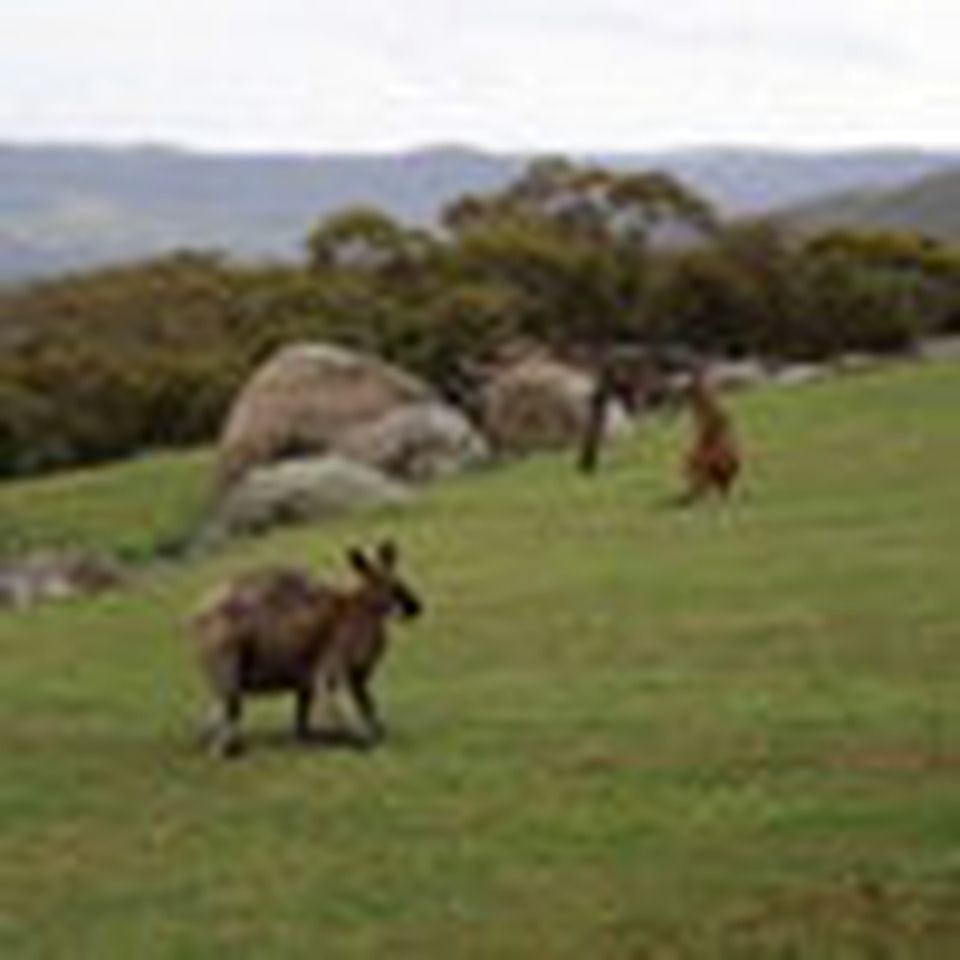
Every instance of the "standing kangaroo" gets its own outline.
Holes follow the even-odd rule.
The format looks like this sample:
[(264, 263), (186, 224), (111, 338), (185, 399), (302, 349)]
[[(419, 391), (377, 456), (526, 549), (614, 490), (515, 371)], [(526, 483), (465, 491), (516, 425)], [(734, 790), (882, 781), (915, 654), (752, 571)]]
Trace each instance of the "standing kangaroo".
[(715, 388), (711, 386), (703, 370), (697, 370), (686, 392), (686, 399), (693, 418), (693, 438), (684, 462), (686, 489), (677, 499), (678, 505), (689, 505), (712, 493), (725, 497), (731, 492), (742, 466), (742, 457), (739, 443), (729, 415), (720, 404)]
[(208, 732), (211, 745), (221, 755), (233, 755), (243, 748), (240, 726), (244, 696), (290, 691), (295, 697), (294, 734), (299, 740), (311, 738), (310, 718), (315, 697), (347, 688), (367, 730), (362, 743), (370, 744), (385, 736), (385, 728), (368, 685), (387, 645), (387, 620), (395, 614), (410, 619), (422, 611), (421, 601), (397, 573), (397, 547), (387, 541), (371, 556), (356, 548), (346, 555), (359, 581), (352, 589), (336, 589), (297, 568), (267, 568), (235, 577), (206, 598), (189, 622), (202, 671), (218, 703), (217, 714)]

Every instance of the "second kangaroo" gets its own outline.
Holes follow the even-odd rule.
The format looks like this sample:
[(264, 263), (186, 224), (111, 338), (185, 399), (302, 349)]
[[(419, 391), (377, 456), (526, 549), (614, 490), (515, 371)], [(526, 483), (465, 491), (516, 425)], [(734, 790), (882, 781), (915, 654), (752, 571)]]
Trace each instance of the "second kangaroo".
[(693, 417), (694, 433), (684, 464), (686, 488), (675, 502), (679, 505), (688, 505), (700, 500), (712, 493), (724, 497), (730, 494), (742, 468), (742, 451), (731, 418), (720, 402), (704, 371), (697, 370), (686, 392), (686, 399)]

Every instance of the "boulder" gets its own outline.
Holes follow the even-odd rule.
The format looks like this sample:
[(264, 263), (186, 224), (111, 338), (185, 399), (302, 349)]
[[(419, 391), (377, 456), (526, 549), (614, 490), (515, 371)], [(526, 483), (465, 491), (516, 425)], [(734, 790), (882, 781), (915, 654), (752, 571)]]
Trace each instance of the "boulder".
[(830, 372), (843, 375), (865, 373), (879, 369), (890, 362), (890, 358), (877, 354), (857, 352), (847, 352), (831, 360), (830, 365)]
[(218, 475), (221, 491), (231, 487), (254, 468), (290, 458), (322, 455), (332, 449), (348, 430), (371, 423), (401, 406), (434, 402), (437, 396), (425, 382), (378, 359), (328, 344), (299, 344), (285, 347), (259, 368), (240, 392), (228, 416), (218, 450)]
[(39, 551), (20, 558), (0, 562), (0, 607), (23, 609), (43, 601), (95, 594), (118, 587), (126, 581), (127, 575), (117, 562), (103, 555), (78, 551)]
[(942, 361), (955, 361), (960, 360), (960, 335), (944, 335), (925, 339), (919, 344), (918, 354), (921, 360)]
[(341, 456), (374, 468), (392, 477), (413, 482), (424, 482), (455, 473), (489, 459), (489, 448), (487, 442), (462, 414), (450, 406), (438, 403), (421, 403), (399, 407), (370, 422), (345, 432), (335, 443), (333, 449)]
[[(583, 371), (552, 359), (533, 357), (516, 363), (494, 375), (484, 392), (483, 403), (483, 429), (496, 451), (503, 453), (520, 453), (575, 445), (582, 439), (587, 423), (594, 384), (593, 378)], [(621, 404), (612, 401), (608, 406), (605, 430), (608, 436), (629, 430), (630, 420)]]
[(827, 367), (812, 363), (794, 363), (780, 368), (774, 373), (772, 379), (775, 384), (783, 386), (801, 386), (824, 378), (828, 373)]
[(717, 360), (709, 366), (709, 375), (711, 383), (721, 390), (735, 390), (748, 389), (761, 385), (769, 379), (768, 371), (762, 362), (757, 359)]
[(200, 538), (201, 543), (211, 543), (232, 536), (265, 532), (272, 527), (328, 519), (349, 513), (405, 504), (412, 498), (408, 489), (368, 466), (334, 455), (315, 458), (299, 458), (268, 466), (254, 468), (222, 498), (210, 522)]

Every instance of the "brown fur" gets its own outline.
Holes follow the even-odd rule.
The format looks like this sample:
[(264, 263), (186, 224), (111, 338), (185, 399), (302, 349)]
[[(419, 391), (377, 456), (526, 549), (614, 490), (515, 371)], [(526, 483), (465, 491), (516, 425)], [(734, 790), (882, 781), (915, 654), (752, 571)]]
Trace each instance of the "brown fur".
[(742, 467), (742, 453), (730, 416), (720, 403), (715, 390), (701, 370), (695, 374), (686, 398), (693, 418), (694, 429), (693, 438), (684, 463), (686, 489), (679, 499), (681, 504), (691, 504), (711, 494), (725, 497), (731, 493)]
[(206, 597), (189, 622), (202, 671), (218, 701), (218, 714), (209, 732), (211, 743), (222, 754), (236, 753), (242, 745), (239, 729), (244, 695), (287, 691), (295, 694), (295, 733), (301, 739), (311, 738), (310, 717), (315, 697), (347, 688), (366, 726), (365, 744), (382, 737), (385, 732), (368, 684), (387, 646), (387, 620), (391, 615), (417, 616), (421, 602), (396, 574), (396, 549), (385, 543), (371, 559), (359, 550), (350, 550), (348, 557), (360, 581), (351, 589), (335, 589), (300, 569), (268, 568), (238, 576)]

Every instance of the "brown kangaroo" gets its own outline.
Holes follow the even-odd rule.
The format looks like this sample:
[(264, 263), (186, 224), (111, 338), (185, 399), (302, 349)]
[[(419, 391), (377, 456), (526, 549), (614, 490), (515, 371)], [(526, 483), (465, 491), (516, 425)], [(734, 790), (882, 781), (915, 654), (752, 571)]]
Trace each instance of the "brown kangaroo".
[(240, 726), (244, 696), (290, 691), (295, 697), (294, 734), (305, 741), (315, 735), (309, 724), (315, 698), (347, 688), (367, 730), (364, 737), (350, 739), (357, 745), (370, 745), (384, 737), (386, 731), (368, 685), (387, 645), (387, 620), (394, 615), (412, 619), (423, 611), (420, 599), (397, 574), (397, 547), (387, 541), (369, 558), (361, 549), (352, 549), (346, 554), (359, 582), (351, 589), (335, 589), (304, 571), (290, 568), (267, 568), (238, 576), (207, 596), (189, 622), (202, 671), (218, 702), (216, 714), (206, 734), (212, 748), (223, 756), (238, 753), (243, 747)]
[(714, 387), (710, 384), (703, 370), (697, 370), (686, 392), (686, 399), (693, 417), (694, 435), (684, 463), (686, 489), (676, 500), (679, 505), (689, 505), (710, 494), (716, 494), (723, 497), (729, 495), (741, 470), (742, 458), (740, 447), (730, 416), (721, 406)]

